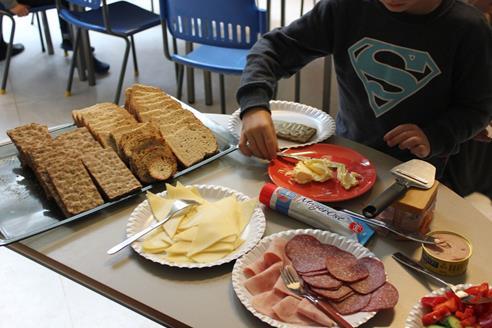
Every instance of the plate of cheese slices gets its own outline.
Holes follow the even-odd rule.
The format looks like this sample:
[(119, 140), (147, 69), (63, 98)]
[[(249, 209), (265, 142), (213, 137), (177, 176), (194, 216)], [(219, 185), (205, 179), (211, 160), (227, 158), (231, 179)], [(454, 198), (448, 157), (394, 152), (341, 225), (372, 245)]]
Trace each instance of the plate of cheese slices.
[(166, 191), (156, 194), (147, 192), (147, 199), (137, 206), (129, 218), (126, 232), (129, 237), (166, 216), (170, 209), (174, 200), (179, 199), (187, 199), (197, 201), (198, 205), (184, 215), (172, 217), (161, 226), (132, 244), (133, 249), (140, 255), (149, 260), (165, 265), (183, 268), (201, 268), (219, 265), (235, 260), (253, 248), (259, 241), (264, 234), (266, 223), (264, 214), (258, 201), (232, 189), (220, 186), (210, 185), (196, 185), (184, 186), (178, 182), (176, 186), (166, 184)]

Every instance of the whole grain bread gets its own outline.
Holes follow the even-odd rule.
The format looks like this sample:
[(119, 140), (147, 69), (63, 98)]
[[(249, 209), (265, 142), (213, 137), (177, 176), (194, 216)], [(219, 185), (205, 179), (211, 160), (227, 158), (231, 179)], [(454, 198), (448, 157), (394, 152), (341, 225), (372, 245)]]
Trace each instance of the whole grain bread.
[(133, 153), (130, 159), (130, 166), (132, 169), (142, 182), (146, 183), (150, 183), (156, 180), (166, 180), (176, 173), (177, 167), (177, 163), (175, 158), (167, 144), (159, 144), (148, 147), (141, 148)]
[(179, 129), (174, 133), (165, 136), (165, 140), (169, 145), (172, 151), (176, 157), (183, 166), (188, 167), (195, 164), (218, 151), (218, 145), (214, 135), (208, 128), (201, 124), (192, 123), (192, 124), (184, 126)]

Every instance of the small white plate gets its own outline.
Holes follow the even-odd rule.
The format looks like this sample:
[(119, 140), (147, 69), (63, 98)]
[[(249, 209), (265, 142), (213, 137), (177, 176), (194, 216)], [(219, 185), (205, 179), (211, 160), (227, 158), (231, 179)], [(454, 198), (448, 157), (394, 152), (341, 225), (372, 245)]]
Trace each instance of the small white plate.
[[(241, 236), (245, 241), (237, 250), (225, 257), (216, 261), (207, 263), (179, 263), (167, 261), (165, 254), (153, 254), (144, 252), (142, 248), (142, 241), (137, 241), (132, 244), (133, 249), (139, 254), (145, 258), (154, 262), (174, 267), (185, 268), (202, 268), (220, 265), (236, 259), (244, 254), (254, 247), (259, 241), (263, 235), (266, 227), (266, 222), (265, 217), (259, 203), (253, 212), (249, 223), (245, 228)], [(208, 185), (194, 185), (191, 187), (196, 187), (204, 199), (211, 201), (217, 201), (221, 199), (232, 195), (239, 201), (246, 201), (251, 198), (232, 189), (220, 186)], [(149, 225), (148, 219), (151, 213), (147, 199), (135, 208), (131, 215), (127, 224), (127, 238), (142, 230)], [(167, 192), (165, 191), (157, 195), (165, 196)]]
[[(335, 133), (335, 121), (329, 114), (313, 107), (298, 103), (285, 101), (270, 101), (270, 107), (273, 120), (278, 120), (303, 124), (315, 128), (317, 131), (315, 135), (306, 143), (298, 143), (282, 139), (278, 139), (280, 149), (295, 148), (318, 143), (324, 141)], [(241, 129), (240, 109), (237, 109), (232, 115), (229, 121), (228, 126), (229, 131), (239, 140)]]
[[(262, 239), (255, 248), (236, 262), (233, 269), (232, 276), (233, 289), (240, 300), (246, 308), (261, 320), (274, 327), (287, 328), (294, 328), (307, 327), (287, 323), (276, 320), (257, 311), (253, 307), (251, 302), (252, 296), (244, 286), (244, 283), (247, 279), (243, 272), (244, 268), (249, 265), (262, 256), (274, 239), (281, 238), (288, 240), (296, 235), (303, 234), (308, 234), (317, 238), (320, 242), (336, 246), (341, 249), (351, 253), (357, 258), (368, 257), (377, 257), (362, 245), (352, 240), (334, 233), (326, 231), (310, 229), (299, 229), (281, 232), (268, 236)], [(354, 327), (361, 325), (373, 317), (377, 312), (359, 312), (349, 315), (342, 316), (344, 319)]]
[[(422, 317), (425, 313), (422, 305), (419, 300), (412, 308), (405, 322), (405, 328), (423, 328), (424, 326), (422, 323)], [(434, 291), (430, 294), (424, 296), (435, 296), (444, 295), (446, 288), (442, 288)], [(459, 290), (468, 288), (473, 285), (469, 284), (461, 284), (457, 286)]]

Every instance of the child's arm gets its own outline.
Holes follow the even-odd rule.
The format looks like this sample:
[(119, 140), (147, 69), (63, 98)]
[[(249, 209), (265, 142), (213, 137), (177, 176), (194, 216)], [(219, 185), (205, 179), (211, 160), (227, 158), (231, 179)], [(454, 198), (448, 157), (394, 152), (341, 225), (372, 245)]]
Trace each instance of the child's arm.
[[(278, 147), (276, 139), (272, 137), (275, 133), (269, 112), (269, 102), (272, 98), (278, 79), (291, 76), (305, 65), (316, 58), (329, 54), (332, 50), (334, 23), (335, 18), (334, 9), (337, 4), (337, 0), (319, 2), (313, 10), (285, 28), (276, 29), (266, 34), (255, 44), (247, 58), (247, 63), (241, 79), (241, 85), (237, 93), (237, 99), (241, 107), (241, 117), (243, 121), (243, 126), (241, 150), (244, 154), (270, 159), (274, 157)], [(244, 118), (247, 111), (249, 119)], [(254, 114), (249, 112), (254, 109)]]

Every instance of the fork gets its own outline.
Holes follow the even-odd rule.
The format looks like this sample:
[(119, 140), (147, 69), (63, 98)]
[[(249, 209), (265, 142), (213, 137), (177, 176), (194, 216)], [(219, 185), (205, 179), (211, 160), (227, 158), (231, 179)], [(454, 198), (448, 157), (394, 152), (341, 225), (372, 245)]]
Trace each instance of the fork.
[(308, 300), (310, 302), (316, 306), (326, 314), (341, 328), (353, 328), (353, 326), (351, 325), (340, 316), (331, 305), (321, 301), (318, 297), (314, 295), (304, 287), (297, 274), (293, 269), (288, 266), (282, 268), (280, 272), (282, 280), (287, 288), (288, 289), (297, 295)]

